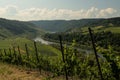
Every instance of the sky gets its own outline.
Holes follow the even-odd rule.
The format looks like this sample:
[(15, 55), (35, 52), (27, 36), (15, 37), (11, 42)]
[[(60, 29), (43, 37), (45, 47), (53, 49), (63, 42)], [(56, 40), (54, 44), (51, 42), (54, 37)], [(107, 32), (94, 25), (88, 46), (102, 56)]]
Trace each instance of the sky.
[(75, 19), (92, 18), (107, 18), (116, 17), (120, 17), (120, 0), (0, 0), (0, 18), (3, 18), (12, 19), (25, 21), (34, 20), (68, 20)]

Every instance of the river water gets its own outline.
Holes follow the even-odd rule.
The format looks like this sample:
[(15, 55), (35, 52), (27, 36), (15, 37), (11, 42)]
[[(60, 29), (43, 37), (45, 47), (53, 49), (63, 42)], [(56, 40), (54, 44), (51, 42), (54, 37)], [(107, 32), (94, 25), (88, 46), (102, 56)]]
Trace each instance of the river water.
[[(54, 42), (47, 41), (41, 38), (41, 37), (38, 37), (33, 40), (37, 42), (41, 42), (42, 44), (45, 44), (45, 45), (57, 44)], [(81, 51), (83, 52), (84, 51), (87, 54), (93, 53), (93, 51), (92, 50), (86, 50), (86, 49), (76, 48), (80, 53)], [(98, 53), (97, 55), (102, 58), (103, 58), (102, 54)], [(58, 43), (57, 43), (58, 44)]]
[(38, 42), (42, 42), (40, 43), (47, 45), (53, 44), (53, 42), (50, 42), (45, 40), (40, 37), (38, 37), (34, 39), (34, 41)]
[[(39, 42), (46, 45), (56, 44), (60, 45), (58, 43), (47, 41), (41, 38), (42, 37), (38, 37), (34, 39), (34, 41)], [(79, 51), (83, 51), (88, 54), (92, 52), (91, 50), (82, 49), (80, 48), (75, 48)], [(69, 44), (68, 46), (70, 46)]]

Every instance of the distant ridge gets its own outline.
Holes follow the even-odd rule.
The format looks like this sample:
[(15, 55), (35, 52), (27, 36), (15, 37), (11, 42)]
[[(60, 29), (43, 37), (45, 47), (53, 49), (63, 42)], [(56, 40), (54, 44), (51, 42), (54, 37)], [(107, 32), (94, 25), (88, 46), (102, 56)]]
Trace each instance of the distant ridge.
[(110, 24), (114, 26), (120, 26), (120, 17), (115, 17), (111, 18), (101, 18), (87, 19), (73, 20), (46, 20), (32, 21), (28, 21), (34, 24), (42, 29), (53, 32), (62, 32), (72, 28), (76, 28), (90, 26), (88, 27), (102, 26), (109, 26)]

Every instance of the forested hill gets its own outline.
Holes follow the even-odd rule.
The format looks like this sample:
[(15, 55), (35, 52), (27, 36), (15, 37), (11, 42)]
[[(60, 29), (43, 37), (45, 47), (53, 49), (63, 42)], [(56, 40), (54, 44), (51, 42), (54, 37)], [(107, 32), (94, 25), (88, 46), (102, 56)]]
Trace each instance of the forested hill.
[(44, 33), (44, 31), (40, 29), (43, 29), (49, 31), (57, 32), (61, 31), (65, 31), (73, 28), (86, 27), (102, 26), (106, 27), (109, 26), (116, 27), (120, 27), (120, 17), (115, 17), (117, 18), (101, 19), (89, 19), (73, 20), (52, 20), (36, 21), (28, 21), (28, 22), (13, 20), (9, 20), (1, 18), (0, 19), (0, 39), (3, 38), (11, 37), (16, 36), (21, 36), (34, 37), (40, 34)]
[(11, 37), (16, 36), (24, 36), (33, 37), (37, 35), (37, 33), (38, 35), (40, 31), (42, 34), (43, 31), (36, 27), (37, 26), (33, 24), (28, 22), (19, 21), (13, 20), (9, 20), (1, 18), (0, 19), (0, 39), (3, 38)]
[(98, 19), (87, 19), (73, 20), (48, 20), (34, 21), (30, 21), (30, 22), (35, 24), (37, 26), (45, 30), (56, 32), (63, 31), (65, 31), (72, 28), (84, 27), (88, 27), (101, 26), (106, 26), (104, 27), (111, 26), (120, 26), (120, 17), (116, 17), (114, 18), (102, 19), (96, 18)]

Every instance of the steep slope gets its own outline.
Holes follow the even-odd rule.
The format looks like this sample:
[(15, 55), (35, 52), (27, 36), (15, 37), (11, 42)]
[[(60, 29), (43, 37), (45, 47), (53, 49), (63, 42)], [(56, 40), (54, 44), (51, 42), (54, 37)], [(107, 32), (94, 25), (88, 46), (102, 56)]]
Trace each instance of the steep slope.
[(21, 67), (17, 67), (17, 66), (4, 63), (0, 62), (0, 66), (1, 64), (0, 69), (0, 80), (43, 80), (44, 78), (44, 76), (43, 75), (39, 75), (39, 72), (35, 71), (29, 71)]
[(43, 31), (41, 30), (33, 24), (32, 23), (19, 21), (13, 20), (9, 20), (1, 18), (0, 19), (0, 38), (5, 38), (15, 36), (22, 36), (33, 37), (39, 34), (40, 32), (43, 33)]
[(73, 28), (86, 27), (86, 26), (90, 27), (101, 26), (107, 26), (105, 27), (110, 26), (120, 26), (120, 17), (115, 17), (115, 18), (101, 19), (97, 18), (99, 19), (88, 19), (74, 20), (67, 20), (69, 21), (63, 20), (51, 20), (37, 21), (29, 21), (32, 23), (41, 28), (45, 30), (56, 32), (66, 31), (67, 30)]

